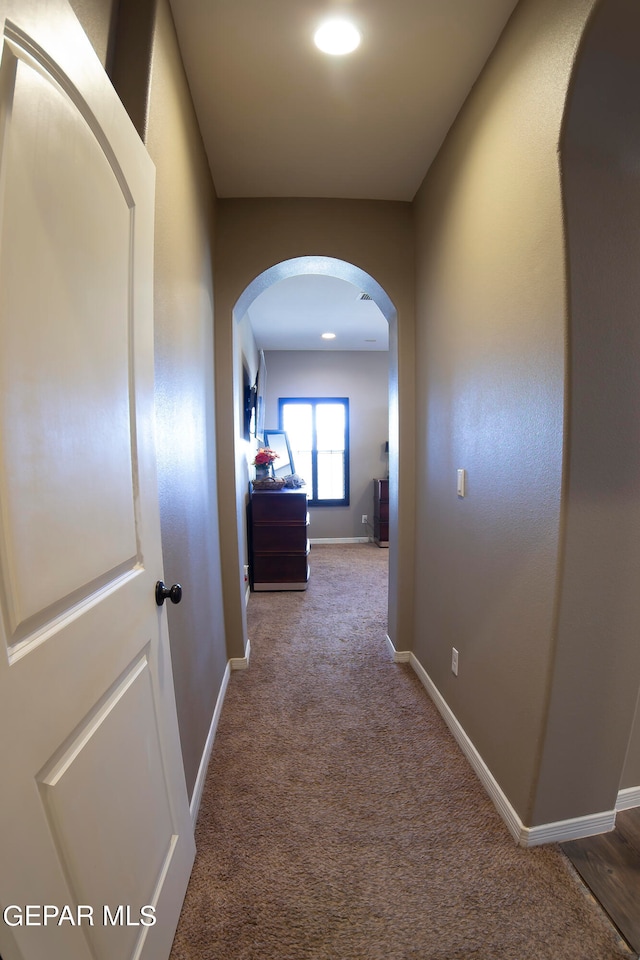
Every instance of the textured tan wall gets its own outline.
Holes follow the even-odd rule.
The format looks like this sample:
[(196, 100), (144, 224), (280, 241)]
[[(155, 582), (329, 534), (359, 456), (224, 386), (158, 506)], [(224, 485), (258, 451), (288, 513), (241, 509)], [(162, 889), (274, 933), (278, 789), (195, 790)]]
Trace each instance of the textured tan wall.
[(168, 0), (158, 0), (149, 107), (147, 146), (157, 169), (155, 288), (157, 432), (164, 563), (167, 582), (181, 581), (185, 594), (181, 604), (168, 610), (178, 714), (188, 789), (192, 791), (226, 666), (217, 508), (216, 445), (214, 410), (212, 240), (214, 232), (215, 197), (177, 45)]
[[(493, 56), (449, 136), (417, 199), (417, 440), (420, 493), (416, 505), (416, 568), (421, 572), (416, 597), (416, 653), (526, 826), (531, 820), (553, 657), (553, 639), (562, 500), (566, 322), (563, 215), (557, 151), (572, 61), (593, 0), (524, 0), (511, 20)], [(456, 469), (468, 470), (468, 496), (460, 500), (456, 494)], [(459, 650), (459, 676), (450, 670), (452, 646)]]
[[(216, 270), (216, 356), (218, 439), (230, 456), (236, 457), (239, 476), (244, 452), (237, 440), (239, 397), (234, 391), (234, 329), (231, 316), (236, 302), (253, 280), (275, 264), (301, 256), (327, 256), (356, 265), (379, 283), (398, 310), (390, 339), (391, 366), (399, 371), (390, 384), (391, 411), (399, 410), (401, 462), (391, 457), (391, 477), (398, 490), (398, 515), (392, 517), (392, 528), (400, 543), (390, 544), (390, 582), (399, 586), (389, 592), (389, 629), (398, 649), (407, 649), (411, 642), (413, 595), (413, 524), (414, 402), (413, 301), (414, 279), (412, 208), (409, 204), (343, 200), (224, 200), (219, 203)], [(220, 477), (221, 529), (224, 557), (225, 618), (230, 656), (243, 656), (246, 631), (241, 593), (241, 535), (237, 519), (245, 508), (246, 488), (241, 489), (228, 482), (233, 472), (232, 463)]]
[(637, 789), (640, 785), (640, 699), (637, 705), (625, 760), (625, 764), (620, 784), (620, 789)]
[(570, 352), (565, 529), (555, 664), (535, 819), (540, 822), (613, 809), (618, 788), (640, 785), (640, 732), (636, 727), (630, 743), (640, 679), (640, 369), (638, 230), (640, 219), (640, 51), (636, 40), (640, 32), (640, 8), (635, 0), (605, 0), (599, 4), (586, 35), (572, 87), (562, 147), (562, 158), (569, 256)]
[[(121, 14), (135, 30), (124, 45), (114, 49), (114, 83), (122, 79), (124, 104), (132, 104), (138, 125), (147, 128), (147, 147), (156, 167), (155, 306), (156, 396), (158, 470), (165, 579), (182, 583), (185, 592), (180, 606), (168, 605), (172, 659), (181, 742), (188, 790), (192, 792), (226, 666), (216, 494), (214, 396), (212, 243), (215, 227), (215, 197), (178, 50), (168, 0), (158, 0), (156, 12), (147, 0), (121, 0)], [(114, 4), (111, 0), (75, 1), (90, 14), (89, 24), (99, 50), (106, 50)], [(141, 51), (146, 71), (142, 76), (136, 51)], [(153, 51), (152, 73), (149, 77), (149, 51)]]
[(99, 58), (103, 66), (109, 72), (116, 27), (119, 0), (70, 0), (70, 5), (73, 9)]
[[(586, 45), (565, 140), (567, 232), (564, 236), (557, 150), (573, 55), (593, 5), (591, 0), (524, 0), (450, 135), (416, 202), (418, 256), (416, 361), (414, 368), (412, 209), (407, 205), (353, 204), (341, 201), (224, 201), (216, 231), (221, 257), (216, 291), (219, 448), (234, 447), (231, 308), (247, 285), (273, 262), (318, 253), (350, 260), (379, 280), (399, 310), (399, 343), (392, 336), (391, 353), (399, 358), (400, 384), (392, 384), (392, 403), (400, 401), (400, 435), (406, 456), (400, 476), (404, 544), (409, 545), (416, 525), (418, 584), (415, 621), (412, 615), (411, 547), (393, 562), (405, 585), (391, 612), (398, 649), (414, 648), (526, 824), (542, 823), (610, 808), (616, 789), (640, 784), (640, 717), (632, 718), (638, 686), (636, 585), (638, 529), (637, 450), (637, 293), (628, 283), (635, 267), (637, 133), (635, 51), (619, 44), (639, 34), (634, 0), (600, 0), (592, 48)], [(189, 422), (214, 456), (213, 379), (206, 360), (211, 309), (210, 249), (205, 223), (212, 209), (211, 189), (176, 53), (166, 0), (161, 0), (150, 147), (157, 155), (159, 191), (158, 239), (159, 397), (167, 421), (193, 403)], [(188, 460), (181, 478), (167, 466), (164, 479), (166, 556), (190, 562), (186, 548), (198, 517), (205, 517), (212, 539), (195, 538), (203, 577), (195, 607), (172, 627), (183, 742), (190, 789), (224, 662), (215, 522), (213, 462)], [(237, 492), (221, 468), (222, 532), (225, 542), (230, 655), (242, 656), (244, 629), (236, 525)], [(108, 59), (114, 0), (72, 0), (104, 63)], [(455, 497), (455, 468), (469, 470), (469, 496), (462, 502)], [(451, 645), (460, 649), (460, 676), (450, 674)], [(621, 87), (602, 87), (616, 63)], [(413, 450), (417, 451), (417, 495), (412, 485)], [(170, 137), (162, 135), (165, 96)], [(215, 611), (204, 599), (213, 582)], [(565, 239), (569, 246), (569, 276), (565, 269)], [(606, 273), (604, 286), (587, 284)], [(414, 434), (414, 369), (417, 374)]]

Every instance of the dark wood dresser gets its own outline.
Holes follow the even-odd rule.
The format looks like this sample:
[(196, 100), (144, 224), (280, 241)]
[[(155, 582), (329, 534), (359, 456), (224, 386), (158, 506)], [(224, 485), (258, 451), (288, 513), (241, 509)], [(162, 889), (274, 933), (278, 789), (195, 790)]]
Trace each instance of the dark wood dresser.
[(249, 525), (250, 584), (253, 591), (303, 590), (307, 588), (310, 573), (309, 562), (308, 517), (307, 494), (298, 490), (284, 489), (276, 492), (252, 490), (249, 507)]
[(374, 479), (374, 542), (381, 547), (389, 547), (389, 479)]

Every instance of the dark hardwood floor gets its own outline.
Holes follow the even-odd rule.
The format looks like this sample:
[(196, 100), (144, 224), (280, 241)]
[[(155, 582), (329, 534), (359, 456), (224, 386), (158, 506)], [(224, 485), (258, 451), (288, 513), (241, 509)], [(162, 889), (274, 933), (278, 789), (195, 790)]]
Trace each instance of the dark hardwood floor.
[(634, 951), (640, 953), (640, 807), (617, 813), (615, 830), (609, 833), (560, 844), (562, 849)]

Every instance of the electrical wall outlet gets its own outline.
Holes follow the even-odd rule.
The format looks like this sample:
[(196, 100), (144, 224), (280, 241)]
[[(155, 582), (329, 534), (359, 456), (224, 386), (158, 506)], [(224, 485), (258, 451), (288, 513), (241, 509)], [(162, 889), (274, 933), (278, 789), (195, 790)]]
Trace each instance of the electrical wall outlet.
[(362, 516), (362, 524), (367, 524), (368, 522), (368, 515), (364, 514)]
[(457, 648), (452, 648), (451, 669), (453, 674), (456, 676), (458, 675), (458, 656), (459, 656)]

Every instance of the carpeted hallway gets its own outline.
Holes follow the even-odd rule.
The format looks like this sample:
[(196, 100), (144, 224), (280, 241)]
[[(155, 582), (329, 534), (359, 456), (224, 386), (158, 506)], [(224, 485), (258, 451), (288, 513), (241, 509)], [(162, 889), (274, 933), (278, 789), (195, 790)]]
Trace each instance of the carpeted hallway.
[(249, 670), (231, 676), (212, 756), (196, 831), (198, 853), (170, 960), (566, 960), (610, 960), (634, 957), (556, 846), (526, 850), (516, 846), (410, 666), (393, 663), (385, 641), (388, 552), (373, 545), (315, 545), (311, 554), (312, 575), (307, 593), (252, 594), (248, 610), (251, 661)]

